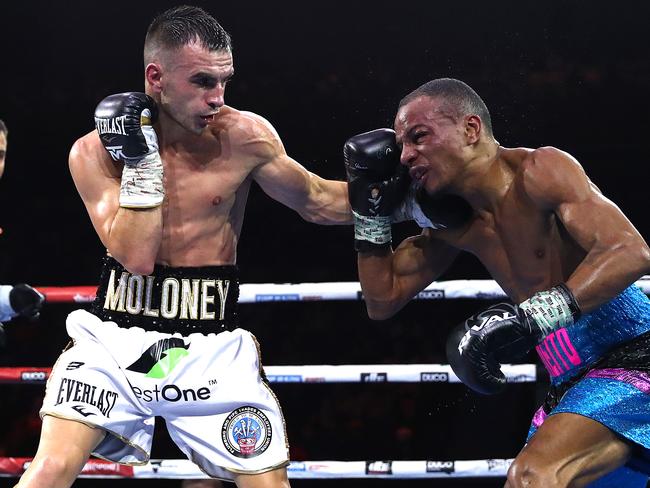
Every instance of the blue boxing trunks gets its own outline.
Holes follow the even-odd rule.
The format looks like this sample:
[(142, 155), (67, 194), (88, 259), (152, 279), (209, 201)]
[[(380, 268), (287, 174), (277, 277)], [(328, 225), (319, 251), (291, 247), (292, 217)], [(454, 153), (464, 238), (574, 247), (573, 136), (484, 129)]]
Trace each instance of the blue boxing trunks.
[(532, 436), (548, 415), (559, 413), (575, 413), (597, 421), (622, 437), (632, 442), (635, 447), (633, 457), (627, 464), (588, 486), (595, 488), (616, 487), (645, 488), (650, 470), (650, 300), (635, 286), (631, 286), (609, 302), (590, 313), (583, 315), (573, 326), (557, 331), (538, 346), (537, 350), (551, 376), (551, 388), (544, 404), (535, 414), (528, 437)]
[(250, 332), (237, 328), (238, 277), (235, 266), (180, 268), (157, 266), (151, 276), (132, 275), (111, 258), (107, 258), (92, 313), (79, 309), (69, 314), (66, 325), (72, 344), (59, 356), (48, 382), (41, 414), (76, 421), (105, 430), (106, 435), (93, 454), (104, 459), (127, 464), (145, 464), (149, 459), (156, 415), (163, 417), (171, 437), (181, 450), (210, 477), (232, 480), (237, 473), (256, 474), (288, 465), (288, 447), (281, 409), (263, 374), (257, 342)]

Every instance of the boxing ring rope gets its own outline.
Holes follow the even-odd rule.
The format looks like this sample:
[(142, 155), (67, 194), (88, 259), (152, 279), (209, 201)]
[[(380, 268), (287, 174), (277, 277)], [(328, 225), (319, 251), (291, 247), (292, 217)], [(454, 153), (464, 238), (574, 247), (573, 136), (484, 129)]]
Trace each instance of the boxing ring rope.
[[(317, 283), (282, 284), (241, 284), (240, 289), (239, 303), (251, 303), (285, 301), (322, 301), (345, 300), (361, 300), (363, 296), (359, 282), (323, 282)], [(494, 280), (450, 280), (432, 283), (413, 298), (418, 299), (498, 299), (507, 297), (501, 288)], [(93, 301), (97, 286), (76, 286), (74, 287), (36, 287), (44, 295), (49, 303), (83, 303)], [(650, 275), (642, 278), (635, 283), (646, 294), (650, 295)]]
[[(504, 477), (512, 459), (488, 459), (484, 460), (408, 461), (370, 460), (362, 461), (292, 461), (288, 467), (288, 476), (292, 479), (388, 478), (397, 479), (468, 477)], [(393, 365), (354, 365), (266, 366), (265, 370), (271, 383), (343, 383), (414, 382), (460, 383), (449, 366), (441, 364), (425, 364)], [(359, 282), (323, 283), (279, 284), (241, 284), (239, 303), (293, 301), (363, 300)], [(191, 479), (207, 478), (190, 460), (152, 460), (143, 466), (127, 466), (91, 458), (82, 470), (80, 478)], [(414, 299), (498, 299), (506, 297), (503, 291), (493, 280), (453, 280), (432, 283)], [(46, 297), (47, 303), (87, 303), (94, 299), (97, 286), (77, 286), (73, 287), (36, 287)], [(0, 367), (0, 383), (45, 383), (52, 368), (24, 367)], [(536, 382), (536, 364), (517, 365), (504, 365), (503, 370), (509, 383)], [(0, 477), (19, 477), (30, 463), (31, 458), (0, 457)], [(650, 276), (645, 276), (635, 283), (650, 296)]]
[[(431, 460), (405, 461), (309, 461), (291, 462), (287, 469), (289, 479), (391, 478), (397, 479), (440, 478), (504, 477), (512, 459), (491, 459), (487, 460), (453, 461), (435, 461)], [(143, 466), (127, 466), (92, 458), (83, 468), (80, 478), (162, 479), (207, 479), (206, 475), (195, 465), (191, 461), (183, 459), (163, 460), (152, 460)], [(16, 477), (21, 475), (28, 466), (32, 458), (8, 458), (0, 458), (0, 477)]]
[[(454, 374), (449, 365), (443, 364), (388, 364), (384, 365), (335, 365), (283, 366), (264, 366), (265, 372), (270, 383), (421, 383), (460, 383), (458, 377)], [(52, 368), (24, 367), (0, 367), (0, 383), (44, 383), (49, 376)], [(515, 365), (502, 365), (502, 369), (509, 383), (535, 382), (537, 380), (536, 365), (532, 364), (519, 364)]]

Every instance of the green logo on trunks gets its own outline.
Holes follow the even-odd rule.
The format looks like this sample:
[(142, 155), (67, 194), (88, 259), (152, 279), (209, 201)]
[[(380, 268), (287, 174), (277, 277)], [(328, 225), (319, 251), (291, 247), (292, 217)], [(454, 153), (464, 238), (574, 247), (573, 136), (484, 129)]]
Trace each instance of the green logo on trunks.
[(187, 356), (189, 353), (185, 348), (172, 348), (163, 352), (163, 356), (149, 371), (146, 376), (152, 378), (163, 379), (179, 364), (183, 357)]
[(188, 353), (189, 344), (186, 345), (183, 339), (172, 337), (173, 338), (162, 339), (151, 346), (142, 354), (138, 360), (125, 369), (146, 374), (146, 377), (160, 379), (167, 377)]

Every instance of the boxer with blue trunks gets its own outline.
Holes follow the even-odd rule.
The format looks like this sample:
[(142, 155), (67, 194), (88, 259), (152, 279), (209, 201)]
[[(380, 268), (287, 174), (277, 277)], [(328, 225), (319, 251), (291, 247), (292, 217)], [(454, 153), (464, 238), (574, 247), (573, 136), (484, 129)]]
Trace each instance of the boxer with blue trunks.
[(626, 466), (613, 471), (588, 486), (634, 486), (645, 487), (650, 469), (650, 299), (635, 286), (630, 286), (614, 299), (588, 314), (584, 315), (570, 327), (560, 329), (547, 337), (535, 347), (551, 378), (551, 387), (544, 403), (535, 414), (528, 436), (529, 440), (548, 416), (560, 413), (572, 413), (593, 419), (638, 446)]
[[(498, 143), (493, 133), (489, 110), (478, 94), (461, 80), (442, 78), (427, 82), (400, 100), (393, 131), (381, 129), (351, 137), (345, 145), (349, 197), (355, 220), (355, 242), (360, 280), (370, 319), (386, 319), (401, 309), (411, 298), (443, 274), (462, 250), (475, 254), (512, 302), (496, 304), (470, 317), (451, 332), (447, 344), (447, 357), (457, 376), (472, 389), (485, 394), (501, 392), (506, 383), (498, 363), (514, 362), (535, 347), (552, 377), (553, 386), (545, 410), (539, 411), (527, 442), (508, 471), (505, 488), (616, 487), (644, 487), (650, 471), (646, 462), (650, 397), (650, 306), (647, 298), (631, 284), (650, 271), (650, 247), (625, 215), (590, 181), (581, 165), (571, 155), (555, 148), (505, 148)], [(417, 221), (422, 233), (404, 240), (392, 250), (391, 222), (407, 217)]]

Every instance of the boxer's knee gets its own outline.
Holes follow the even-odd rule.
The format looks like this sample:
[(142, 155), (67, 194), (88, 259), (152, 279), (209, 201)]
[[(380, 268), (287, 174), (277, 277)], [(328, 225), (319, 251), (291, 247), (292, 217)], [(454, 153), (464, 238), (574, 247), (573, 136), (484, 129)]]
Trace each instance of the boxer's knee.
[(528, 454), (524, 451), (513, 461), (507, 473), (507, 481), (506, 486), (510, 488), (563, 488), (573, 486), (565, 481), (561, 480), (559, 476), (559, 470), (551, 463), (545, 462), (537, 456)]
[(72, 484), (80, 470), (80, 466), (78, 460), (58, 453), (46, 453), (48, 454), (37, 455), (31, 463), (26, 472), (16, 486), (16, 488), (67, 488)]

